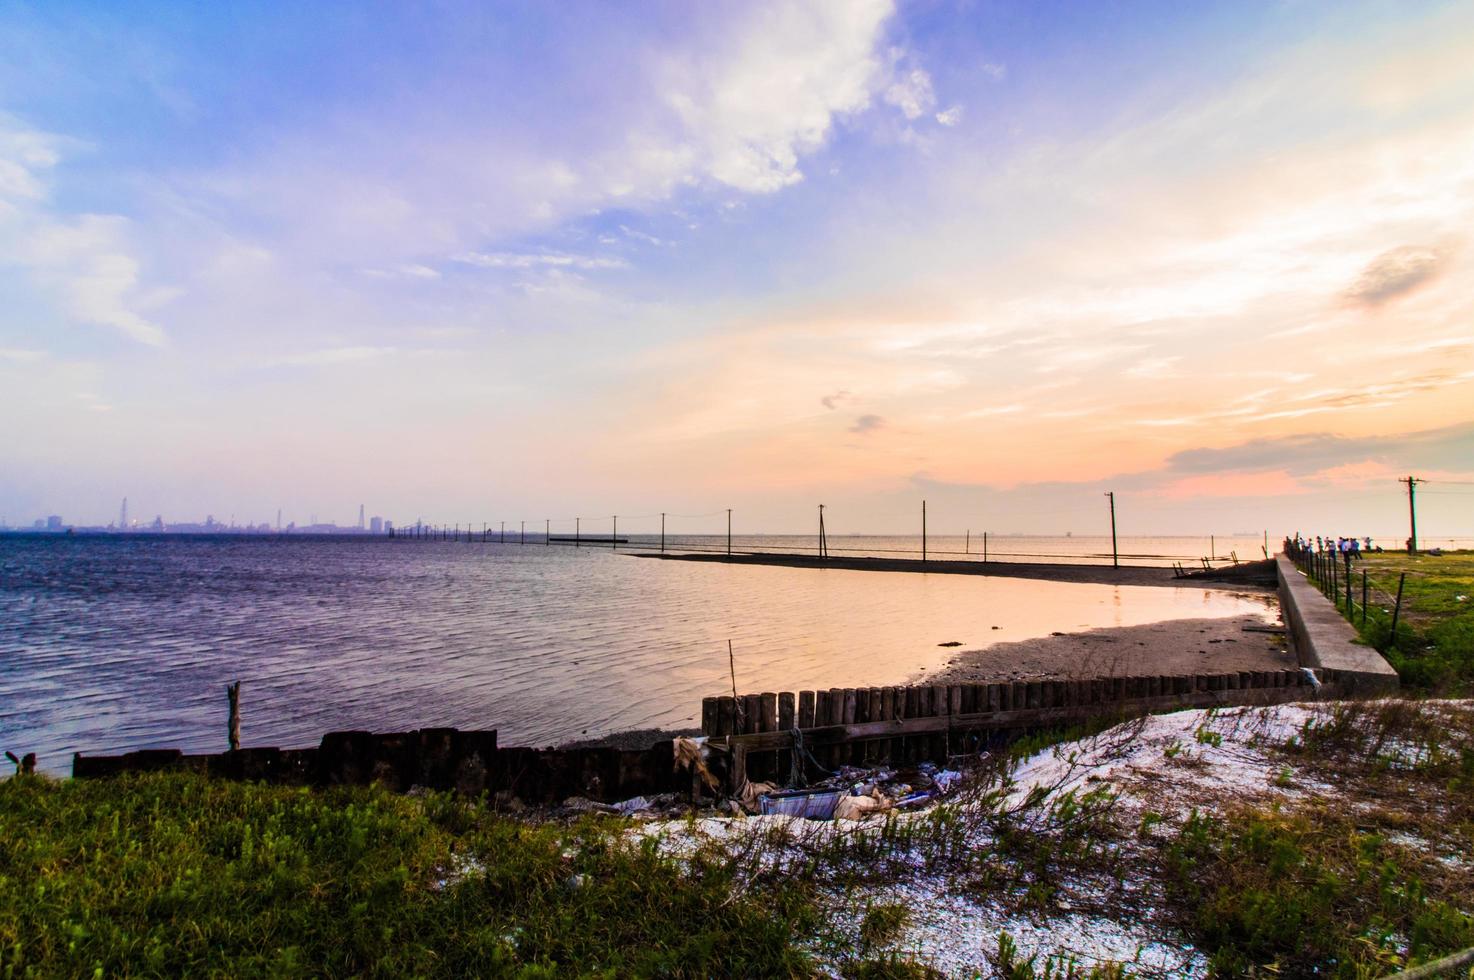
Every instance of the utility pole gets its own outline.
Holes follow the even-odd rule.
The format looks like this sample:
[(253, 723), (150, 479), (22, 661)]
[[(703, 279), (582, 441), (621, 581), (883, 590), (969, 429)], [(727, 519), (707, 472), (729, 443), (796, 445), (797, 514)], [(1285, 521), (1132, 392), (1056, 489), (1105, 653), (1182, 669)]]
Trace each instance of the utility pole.
[(576, 517), (576, 523), (575, 544), (576, 548), (581, 546), (581, 518)]
[(612, 515), (612, 525), (611, 544), (612, 550), (617, 550), (617, 546), (618, 542), (617, 537), (617, 515)]
[(827, 545), (827, 540), (824, 517), (825, 504), (818, 504), (819, 516), (819, 554), (821, 558), (828, 558)]
[(525, 545), (525, 520), (520, 523), (520, 529), (519, 544)]
[(927, 562), (927, 508), (926, 501), (922, 500), (922, 561)]
[(732, 508), (727, 508), (727, 554), (729, 558), (731, 555), (731, 522)]
[(1109, 500), (1110, 510), (1113, 559), (1113, 567), (1119, 568), (1119, 561), (1117, 543), (1116, 523), (1114, 505), (1114, 492), (1110, 491), (1105, 493)]
[(545, 546), (551, 546), (550, 519), (545, 519)]
[(1417, 540), (1415, 504), (1415, 486), (1424, 480), (1411, 476), (1398, 480), (1407, 485), (1410, 525), (1410, 534), (1408, 546), (1409, 554), (1418, 551)]
[(665, 523), (666, 515), (663, 511), (661, 514), (660, 550), (663, 554), (665, 550)]

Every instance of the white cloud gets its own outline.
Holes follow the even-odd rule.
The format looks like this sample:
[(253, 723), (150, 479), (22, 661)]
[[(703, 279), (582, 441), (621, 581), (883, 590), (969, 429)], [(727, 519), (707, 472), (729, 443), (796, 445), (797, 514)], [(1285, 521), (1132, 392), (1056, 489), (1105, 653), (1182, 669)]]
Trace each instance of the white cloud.
[(392, 269), (366, 268), (360, 270), (361, 274), (371, 278), (386, 279), (414, 279), (433, 280), (441, 278), (441, 273), (434, 268), (421, 264), (403, 264)]
[(959, 105), (954, 105), (943, 111), (938, 113), (935, 116), (937, 122), (943, 126), (952, 127), (957, 125), (961, 120), (963, 116), (963, 108)]
[(799, 158), (824, 144), (836, 118), (866, 110), (881, 79), (882, 64), (876, 53), (884, 25), (894, 11), (889, 0), (777, 3), (759, 11), (722, 51), (692, 53), (667, 64), (666, 102), (682, 124), (676, 143), (650, 136), (632, 142), (635, 168), (655, 177), (664, 188), (691, 178), (709, 178), (749, 193), (769, 193), (803, 179)]
[(20, 363), (33, 363), (41, 360), (46, 356), (44, 351), (30, 349), (8, 348), (0, 348), (0, 361), (10, 361)]
[(160, 347), (166, 340), (163, 329), (138, 311), (167, 299), (167, 293), (142, 289), (139, 263), (133, 256), (128, 243), (129, 222), (120, 216), (99, 214), (59, 215), (48, 201), (45, 174), (59, 162), (64, 139), (23, 127), (12, 120), (0, 118), (0, 261), (18, 265), (30, 272), (33, 284), (52, 296), (63, 314), (75, 322), (108, 327), (139, 343)]
[(492, 253), (464, 252), (453, 256), (454, 261), (483, 268), (499, 268), (523, 270), (539, 268), (593, 270), (625, 269), (629, 266), (623, 259), (556, 252), (534, 253)]
[(930, 76), (924, 69), (914, 68), (897, 78), (885, 91), (883, 97), (886, 103), (897, 107), (908, 120), (915, 120), (932, 109), (937, 104)]

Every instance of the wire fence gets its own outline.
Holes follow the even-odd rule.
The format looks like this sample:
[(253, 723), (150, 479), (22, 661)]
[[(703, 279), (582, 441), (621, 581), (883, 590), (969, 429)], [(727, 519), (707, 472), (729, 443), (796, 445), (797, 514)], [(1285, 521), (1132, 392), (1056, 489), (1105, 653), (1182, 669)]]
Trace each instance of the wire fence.
[(1404, 622), (1408, 606), (1404, 592), (1406, 572), (1400, 574), (1395, 592), (1382, 588), (1371, 579), (1366, 568), (1355, 568), (1358, 558), (1355, 552), (1342, 552), (1299, 546), (1288, 538), (1284, 543), (1284, 553), (1351, 623), (1366, 632), (1373, 628), (1386, 630), (1388, 643), (1396, 636), (1399, 622)]

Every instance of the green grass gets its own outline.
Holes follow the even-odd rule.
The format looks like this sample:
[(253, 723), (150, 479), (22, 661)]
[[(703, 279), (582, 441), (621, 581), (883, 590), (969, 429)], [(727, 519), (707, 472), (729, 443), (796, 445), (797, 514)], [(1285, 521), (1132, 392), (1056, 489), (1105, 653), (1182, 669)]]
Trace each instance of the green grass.
[(653, 848), (623, 843), (620, 821), (536, 826), (511, 821), (479, 806), (439, 795), (408, 797), (373, 789), (318, 791), (216, 781), (195, 775), (171, 774), (64, 783), (30, 776), (0, 782), (0, 977), (133, 976), (561, 976), (575, 974), (676, 976), (804, 974), (811, 968), (800, 942), (814, 930), (816, 912), (801, 882), (765, 889), (723, 856), (702, 853), (680, 866)]
[[(1460, 551), (1437, 556), (1391, 552), (1367, 554), (1361, 561), (1353, 563), (1352, 584), (1353, 608), (1348, 617), (1365, 641), (1383, 653), (1406, 686), (1421, 691), (1458, 696), (1474, 693), (1474, 552)], [(1407, 573), (1395, 637), (1392, 631), (1391, 615), (1401, 573)], [(1366, 570), (1371, 596), (1363, 623), (1361, 600), (1361, 571)], [(1344, 581), (1335, 597), (1339, 608), (1346, 614)]]

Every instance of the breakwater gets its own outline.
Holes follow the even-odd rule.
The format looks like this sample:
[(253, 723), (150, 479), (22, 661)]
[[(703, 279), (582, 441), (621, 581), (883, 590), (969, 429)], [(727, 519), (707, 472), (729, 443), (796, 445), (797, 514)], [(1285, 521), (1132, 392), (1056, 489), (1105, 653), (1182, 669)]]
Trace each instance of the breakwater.
[[(711, 773), (730, 791), (749, 779), (780, 778), (789, 771), (796, 748), (815, 756), (809, 763), (832, 767), (845, 763), (914, 762), (999, 746), (1020, 735), (1098, 718), (1127, 717), (1191, 707), (1268, 704), (1344, 695), (1348, 678), (1331, 668), (1312, 676), (1303, 670), (1256, 671), (981, 684), (851, 688), (705, 698), (701, 713)], [(382, 784), (397, 791), (421, 786), (532, 804), (554, 803), (576, 795), (606, 802), (662, 792), (703, 793), (697, 774), (677, 766), (674, 740), (661, 740), (639, 751), (602, 747), (546, 749), (500, 745), (496, 732), (430, 728), (398, 733), (329, 732), (315, 748), (260, 747), (192, 756), (176, 750), (148, 750), (113, 756), (74, 755), (72, 771), (75, 778), (98, 778), (130, 772), (184, 769), (229, 778), (317, 786)]]

